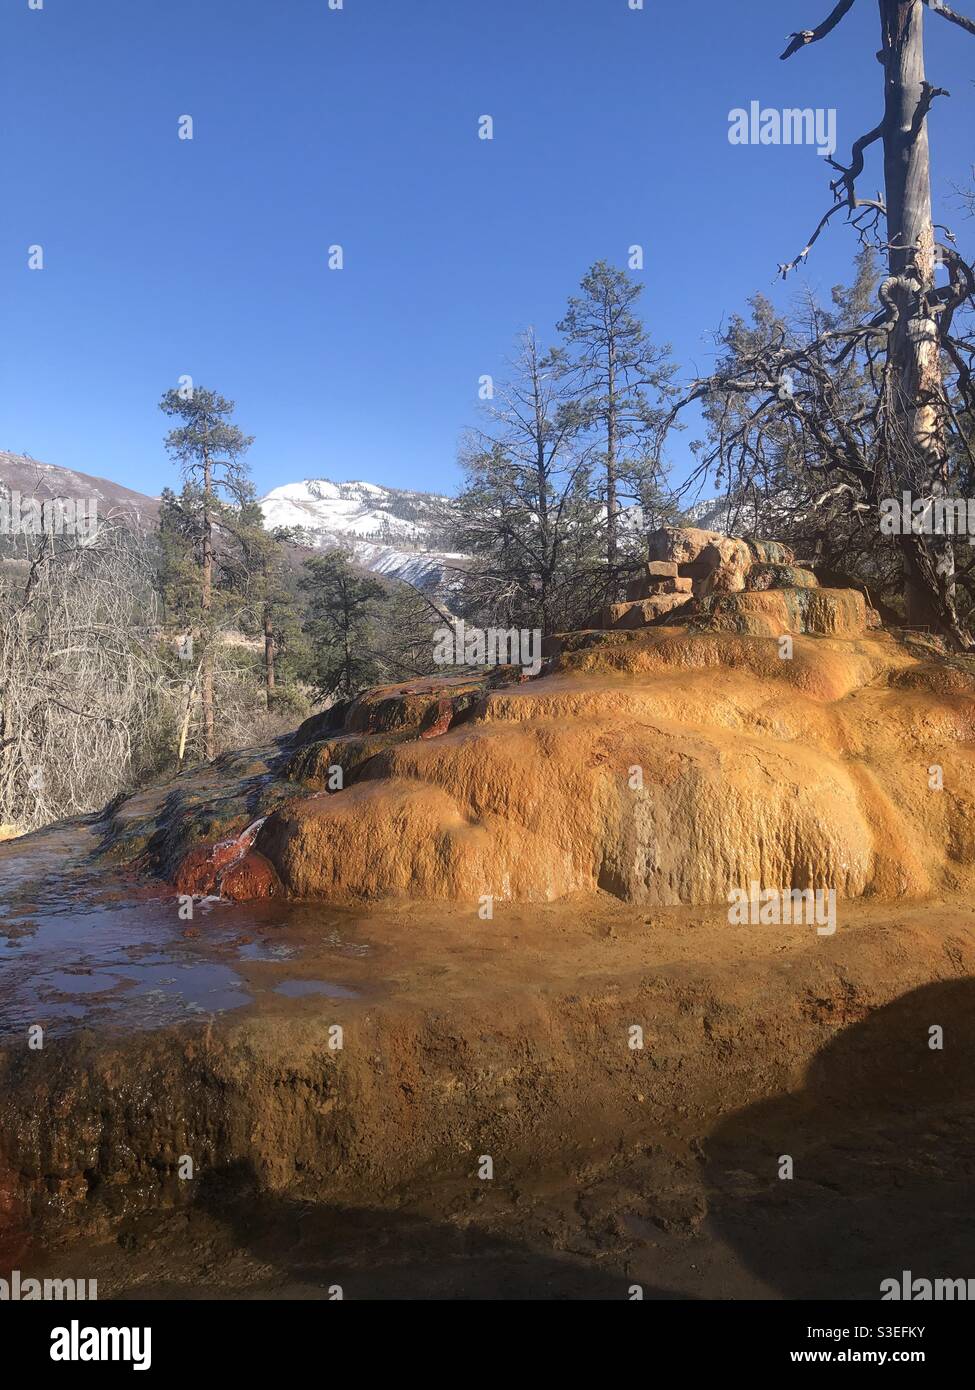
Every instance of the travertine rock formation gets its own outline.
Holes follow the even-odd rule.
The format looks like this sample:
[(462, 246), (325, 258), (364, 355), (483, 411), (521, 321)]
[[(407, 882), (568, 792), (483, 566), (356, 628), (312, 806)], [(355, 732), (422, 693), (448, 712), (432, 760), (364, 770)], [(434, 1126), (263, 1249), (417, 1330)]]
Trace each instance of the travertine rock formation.
[[(975, 675), (957, 669), (949, 682), (940, 663), (919, 661), (888, 635), (854, 639), (795, 636), (793, 659), (784, 660), (770, 637), (670, 628), (570, 635), (551, 644), (553, 670), (538, 680), (485, 691), (440, 737), (424, 740), (413, 730), (363, 729), (391, 698), (439, 708), (449, 695), (442, 683), (372, 694), (354, 707), (356, 729), (298, 750), (291, 764), (297, 795), (270, 815), (256, 842), (291, 894), (342, 901), (398, 896), (453, 899), (474, 910), (484, 895), (537, 901), (600, 891), (647, 903), (714, 903), (750, 880), (785, 887), (834, 887), (841, 896), (915, 896), (972, 882), (975, 712)], [(345, 791), (322, 791), (326, 770), (337, 765), (347, 770)], [(928, 768), (944, 767), (944, 791), (930, 790)]]
[(651, 561), (670, 560), (678, 563), (678, 573), (694, 579), (696, 592), (731, 593), (745, 588), (744, 578), (755, 557), (747, 541), (696, 528), (665, 527), (651, 534), (648, 539), (648, 554)]
[(177, 878), (186, 891), (224, 891), (222, 862), (230, 866), (227, 895), (276, 893), (345, 903), (388, 897), (449, 899), (474, 912), (489, 897), (542, 901), (604, 891), (626, 900), (660, 904), (725, 902), (730, 891), (756, 881), (767, 887), (835, 889), (839, 897), (914, 897), (975, 887), (975, 664), (881, 631), (859, 591), (821, 589), (784, 546), (672, 528), (656, 535), (638, 596), (606, 610), (607, 627), (547, 639), (542, 675), (530, 681), (513, 668), (368, 691), (343, 710), (316, 717), (299, 730), (287, 767), (258, 786), (242, 825), (227, 824), (221, 842), (192, 850)]
[[(708, 627), (773, 636), (789, 633), (813, 633), (858, 636), (878, 622), (857, 591), (823, 590), (813, 599), (806, 591), (819, 589), (813, 572), (796, 564), (792, 549), (779, 542), (743, 540), (696, 528), (665, 527), (651, 534), (647, 543), (650, 557), (643, 570), (627, 587), (626, 601), (606, 606), (595, 626), (607, 629), (630, 629), (668, 621), (702, 619)], [(755, 599), (753, 594), (775, 592), (777, 598)]]
[(712, 630), (731, 631), (776, 637), (789, 633), (833, 635), (851, 638), (862, 636), (875, 622), (875, 613), (868, 609), (861, 592), (845, 589), (822, 589), (811, 587), (772, 588), (703, 598), (699, 604), (698, 621)]

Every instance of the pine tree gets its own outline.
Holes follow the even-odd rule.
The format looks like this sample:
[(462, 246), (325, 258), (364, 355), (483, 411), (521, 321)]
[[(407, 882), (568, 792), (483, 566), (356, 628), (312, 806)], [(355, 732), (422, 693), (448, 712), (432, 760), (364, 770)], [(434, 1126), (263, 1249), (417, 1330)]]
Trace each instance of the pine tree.
[(297, 608), (296, 582), (288, 562), (286, 547), (297, 544), (295, 528), (277, 527), (268, 532), (259, 503), (253, 500), (244, 504), (232, 529), (238, 544), (239, 564), (238, 585), (245, 602), (245, 626), (258, 632), (263, 642), (263, 659), (265, 702), (269, 711), (278, 699), (282, 660), (290, 657), (288, 676), (294, 674), (294, 667), (305, 659), (301, 629)]
[(310, 672), (318, 700), (351, 699), (368, 685), (381, 683), (384, 673), (383, 664), (375, 649), (377, 619), (386, 591), (378, 581), (357, 572), (343, 553), (336, 550), (306, 561), (300, 587), (307, 597), (309, 613), (305, 628), (313, 648)]
[(606, 510), (606, 557), (612, 578), (620, 552), (620, 514), (627, 503), (651, 509), (661, 501), (662, 467), (660, 457), (675, 366), (669, 359), (669, 346), (656, 346), (634, 310), (644, 287), (623, 271), (598, 260), (581, 280), (582, 295), (570, 298), (567, 312), (557, 328), (566, 338), (566, 348), (557, 355), (560, 371), (572, 384), (580, 410), (590, 430), (596, 434), (604, 479), (603, 498)]
[(165, 446), (173, 461), (179, 465), (185, 485), (180, 502), (187, 534), (193, 533), (198, 547), (199, 581), (199, 618), (195, 640), (200, 648), (204, 757), (211, 761), (216, 752), (214, 679), (215, 641), (214, 564), (214, 533), (228, 507), (241, 507), (253, 499), (243, 458), (253, 440), (230, 421), (235, 404), (212, 391), (197, 386), (189, 389), (172, 389), (163, 396), (159, 406), (166, 415), (183, 421), (166, 436)]

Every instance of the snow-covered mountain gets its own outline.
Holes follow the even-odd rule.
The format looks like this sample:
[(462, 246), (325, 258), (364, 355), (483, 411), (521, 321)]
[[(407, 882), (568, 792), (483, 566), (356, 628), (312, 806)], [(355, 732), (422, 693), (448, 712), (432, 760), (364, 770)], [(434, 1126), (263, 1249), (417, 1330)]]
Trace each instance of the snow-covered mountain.
[(757, 535), (767, 539), (781, 538), (796, 519), (802, 499), (798, 492), (782, 489), (777, 493), (755, 499), (750, 496), (735, 501), (727, 495), (697, 500), (685, 508), (682, 515), (685, 524), (708, 530), (735, 535)]
[(726, 496), (698, 499), (682, 510), (682, 521), (686, 525), (712, 531), (725, 532), (728, 528), (732, 513), (732, 509)]
[(325, 479), (312, 479), (276, 487), (260, 501), (267, 527), (301, 527), (310, 542), (322, 548), (342, 547), (362, 566), (378, 574), (402, 580), (428, 591), (450, 587), (454, 569), (463, 568), (466, 556), (445, 549), (443, 540), (450, 504), (448, 498), (429, 493), (388, 487), (362, 481), (338, 483)]

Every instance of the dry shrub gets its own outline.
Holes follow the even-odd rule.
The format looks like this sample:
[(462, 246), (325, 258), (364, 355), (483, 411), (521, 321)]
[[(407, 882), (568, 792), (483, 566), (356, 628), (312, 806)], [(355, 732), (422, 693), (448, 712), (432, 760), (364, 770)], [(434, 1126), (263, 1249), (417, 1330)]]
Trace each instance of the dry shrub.
[(108, 521), (88, 540), (47, 536), (21, 538), (16, 558), (4, 560), (0, 574), (0, 821), (28, 830), (98, 808), (162, 763), (175, 742), (176, 697), (160, 660), (151, 552), (142, 538)]

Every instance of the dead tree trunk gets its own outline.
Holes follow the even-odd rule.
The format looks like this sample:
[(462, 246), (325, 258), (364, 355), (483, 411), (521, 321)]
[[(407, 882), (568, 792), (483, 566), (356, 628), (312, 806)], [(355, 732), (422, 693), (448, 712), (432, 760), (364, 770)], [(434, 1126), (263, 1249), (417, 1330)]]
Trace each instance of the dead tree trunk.
[[(923, 37), (924, 10), (919, 0), (881, 0), (882, 51), (885, 85), (883, 140), (889, 267), (888, 294), (898, 314), (888, 340), (888, 401), (887, 438), (892, 473), (913, 496), (931, 500), (947, 491), (948, 450), (939, 336), (932, 296), (935, 286), (935, 239), (932, 221), (929, 148), (926, 115), (934, 94), (925, 77)], [(936, 534), (924, 540), (915, 535), (901, 535), (907, 624), (941, 628), (946, 613), (954, 620), (954, 565), (951, 538)]]
[[(803, 260), (833, 215), (844, 208), (856, 224), (861, 211), (872, 209), (886, 219), (889, 274), (880, 295), (892, 320), (888, 332), (882, 423), (883, 463), (889, 484), (927, 503), (935, 527), (900, 536), (908, 624), (928, 626), (949, 636), (961, 647), (972, 647), (972, 640), (956, 613), (954, 547), (936, 500), (945, 496), (949, 473), (949, 405), (943, 374), (942, 354), (953, 309), (945, 313), (945, 298), (935, 285), (937, 250), (932, 215), (927, 117), (934, 98), (948, 94), (926, 82), (924, 58), (924, 8), (975, 35), (975, 22), (953, 10), (944, 0), (879, 0), (885, 93), (883, 121), (855, 143), (849, 168), (830, 161), (841, 174), (832, 186), (835, 200), (797, 260), (779, 267), (784, 276)], [(864, 167), (864, 150), (880, 139), (884, 150), (885, 202), (857, 197), (855, 184)], [(857, 1), (839, 0), (818, 27), (793, 33), (782, 59), (829, 36)], [(957, 303), (971, 290), (971, 269), (965, 266), (966, 289)], [(955, 344), (955, 367), (960, 368)]]

